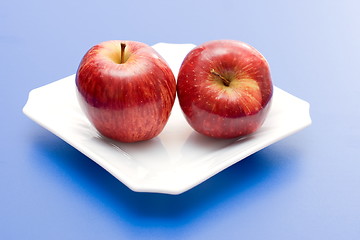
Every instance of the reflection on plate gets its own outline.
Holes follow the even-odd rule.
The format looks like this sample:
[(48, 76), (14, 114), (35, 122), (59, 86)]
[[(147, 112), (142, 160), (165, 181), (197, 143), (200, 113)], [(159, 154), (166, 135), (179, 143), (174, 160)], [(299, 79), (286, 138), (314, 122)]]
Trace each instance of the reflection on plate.
[[(26, 115), (39, 124), (64, 140), (94, 161), (134, 191), (179, 194), (197, 185), (226, 168), (269, 145), (294, 133), (311, 124), (308, 103), (287, 93), (275, 86), (272, 107), (264, 124), (256, 133), (240, 139), (222, 140), (205, 137), (194, 132), (187, 123), (176, 101), (168, 123), (162, 133), (157, 137), (148, 141), (137, 143), (122, 143), (103, 138), (91, 125), (79, 107), (76, 96), (75, 74), (31, 91), (27, 102), (23, 110)], [(176, 77), (183, 58), (195, 46), (191, 44), (172, 44), (160, 43), (153, 46), (167, 61), (173, 70)]]

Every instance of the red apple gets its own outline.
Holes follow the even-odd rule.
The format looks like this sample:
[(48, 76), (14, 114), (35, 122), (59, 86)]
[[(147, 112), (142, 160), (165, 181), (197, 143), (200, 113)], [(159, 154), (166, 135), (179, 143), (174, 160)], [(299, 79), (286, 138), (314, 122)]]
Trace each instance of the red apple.
[(273, 87), (268, 63), (264, 57), (254, 48), (242, 42), (233, 40), (215, 40), (203, 44), (196, 47), (188, 53), (183, 62), (180, 69), (177, 82), (177, 90), (180, 106), (188, 122), (196, 131), (205, 135), (217, 138), (233, 138), (243, 136), (254, 132), (262, 125), (268, 113), (273, 92)]
[(76, 76), (76, 84), (78, 91), (78, 98), (81, 106), (90, 121), (101, 134), (105, 136), (119, 141), (128, 142), (136, 142), (150, 139), (158, 135), (163, 129), (169, 117), (176, 95), (176, 80), (171, 70), (163, 58), (151, 47), (143, 43), (132, 41), (125, 41), (115, 40), (103, 42), (91, 48), (84, 56), (78, 68)]

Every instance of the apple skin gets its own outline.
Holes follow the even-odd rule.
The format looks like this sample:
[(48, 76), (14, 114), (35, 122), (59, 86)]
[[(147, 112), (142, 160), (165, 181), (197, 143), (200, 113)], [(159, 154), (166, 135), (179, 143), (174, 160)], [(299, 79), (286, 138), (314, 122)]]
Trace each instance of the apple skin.
[(250, 134), (256, 131), (263, 123), (269, 111), (273, 92), (273, 86), (270, 74), (269, 66), (265, 58), (253, 47), (245, 43), (234, 40), (213, 40), (200, 45), (191, 50), (185, 58), (180, 68), (177, 80), (177, 91), (180, 105), (187, 121), (193, 129), (202, 134), (216, 138), (235, 138)]
[[(155, 137), (162, 131), (170, 115), (174, 102), (176, 94), (176, 80), (171, 70), (164, 59), (151, 47), (141, 42), (113, 40), (101, 43), (91, 48), (84, 56), (81, 61), (76, 74), (76, 84), (78, 92), (78, 99), (81, 107), (94, 127), (104, 136), (118, 141), (127, 142), (135, 142), (147, 140)], [(120, 63), (122, 51), (124, 62)], [(121, 44), (125, 44), (126, 47), (122, 50)]]

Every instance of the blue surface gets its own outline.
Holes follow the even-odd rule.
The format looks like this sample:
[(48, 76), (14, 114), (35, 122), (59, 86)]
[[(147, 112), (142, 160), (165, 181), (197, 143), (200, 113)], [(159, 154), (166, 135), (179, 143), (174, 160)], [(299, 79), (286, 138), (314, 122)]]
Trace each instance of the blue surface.
[[(360, 2), (356, 0), (329, 1), (264, 1), (210, 1), (123, 1), (107, 0), (95, 2), (81, 0), (77, 1), (6, 1), (0, 1), (0, 71), (1, 103), (0, 214), (0, 239), (301, 239), (360, 239), (360, 70)], [(242, 40), (256, 47), (269, 60), (275, 85), (311, 103), (312, 126), (249, 157), (182, 195), (174, 196), (133, 192), (81, 153), (25, 117), (21, 112), (30, 90), (74, 73), (81, 58), (87, 49), (99, 42), (112, 39), (127, 39), (141, 41), (151, 45), (160, 42), (199, 44), (208, 40), (225, 38)]]

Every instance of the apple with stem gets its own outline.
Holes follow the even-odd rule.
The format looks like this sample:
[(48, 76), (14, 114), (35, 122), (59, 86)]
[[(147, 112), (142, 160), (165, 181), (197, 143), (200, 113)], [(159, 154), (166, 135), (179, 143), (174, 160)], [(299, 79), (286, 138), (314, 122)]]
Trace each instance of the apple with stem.
[(148, 140), (158, 135), (163, 129), (170, 115), (174, 102), (176, 94), (176, 80), (171, 70), (165, 60), (151, 47), (141, 42), (113, 40), (101, 43), (91, 48), (84, 56), (81, 61), (76, 74), (76, 83), (80, 105), (90, 121), (101, 134), (107, 137), (118, 141), (127, 142), (134, 142)]
[(271, 103), (273, 91), (273, 87), (268, 63), (264, 57), (253, 47), (245, 43), (234, 40), (216, 40), (207, 42), (196, 47), (188, 53), (183, 62), (179, 71), (177, 82), (177, 91), (180, 105), (186, 119), (193, 129), (200, 133), (211, 137), (220, 138), (233, 138), (247, 135), (256, 131), (263, 123), (268, 113)]

